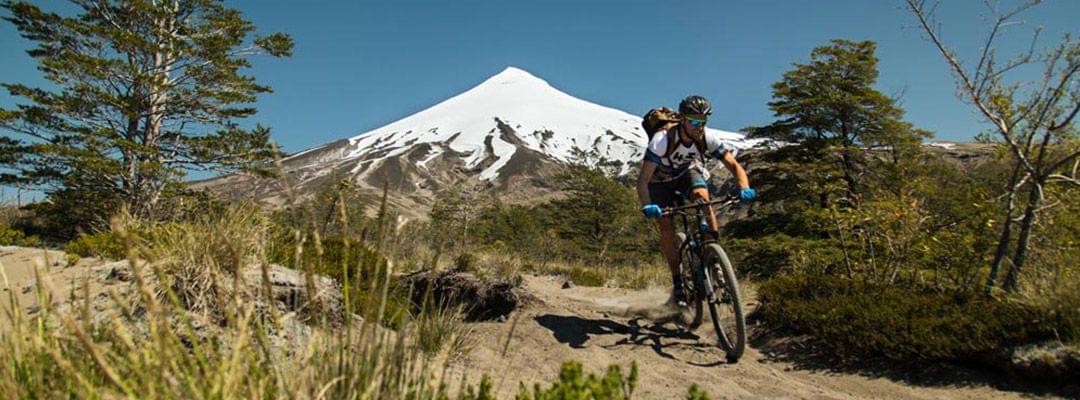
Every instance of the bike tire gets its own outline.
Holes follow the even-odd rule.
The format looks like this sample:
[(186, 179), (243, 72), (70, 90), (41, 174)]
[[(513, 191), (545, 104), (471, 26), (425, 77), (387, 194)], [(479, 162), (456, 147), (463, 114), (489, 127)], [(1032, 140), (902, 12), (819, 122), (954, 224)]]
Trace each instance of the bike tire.
[(679, 272), (681, 277), (682, 276), (686, 300), (690, 308), (692, 317), (690, 323), (685, 328), (691, 331), (699, 327), (703, 321), (704, 313), (703, 302), (704, 304), (703, 288), (699, 288), (699, 283), (695, 278), (693, 273), (695, 266), (691, 265), (692, 261), (691, 252), (690, 248), (683, 249), (682, 246), (686, 239), (686, 235), (680, 232), (676, 234), (676, 248), (680, 253)]
[(713, 288), (713, 297), (707, 300), (713, 326), (717, 334), (719, 345), (725, 350), (727, 360), (730, 364), (737, 362), (744, 352), (746, 344), (746, 324), (743, 310), (739, 285), (732, 266), (726, 254), (720, 245), (716, 243), (711, 243), (706, 246), (704, 253), (709, 280)]

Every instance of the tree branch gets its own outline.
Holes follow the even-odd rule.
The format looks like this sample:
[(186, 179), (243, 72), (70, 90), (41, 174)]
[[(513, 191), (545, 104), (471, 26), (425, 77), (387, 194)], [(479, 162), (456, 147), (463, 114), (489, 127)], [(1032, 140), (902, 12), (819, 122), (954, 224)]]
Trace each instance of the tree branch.
[(931, 27), (930, 16), (925, 14), (924, 7), (925, 2), (916, 0), (906, 0), (910, 10), (914, 13), (932, 42), (938, 49), (952, 69), (958, 76), (968, 96), (977, 109), (993, 123), (1005, 139), (1014, 155), (1028, 171), (1033, 173), (1037, 171), (1030, 163), (1011, 134), (1011, 127), (1005, 119), (992, 111), (986, 106), (977, 89), (977, 84), (973, 82), (956, 57), (944, 44), (935, 30)]

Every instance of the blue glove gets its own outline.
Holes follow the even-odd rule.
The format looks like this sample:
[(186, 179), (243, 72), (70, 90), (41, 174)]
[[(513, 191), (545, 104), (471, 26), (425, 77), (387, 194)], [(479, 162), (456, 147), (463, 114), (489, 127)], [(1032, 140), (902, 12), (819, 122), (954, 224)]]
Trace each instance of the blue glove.
[(660, 218), (662, 215), (662, 210), (658, 205), (654, 204), (650, 204), (643, 207), (642, 210), (646, 218)]
[(741, 201), (748, 202), (753, 200), (756, 196), (756, 191), (751, 188), (743, 188), (740, 192), (739, 197)]

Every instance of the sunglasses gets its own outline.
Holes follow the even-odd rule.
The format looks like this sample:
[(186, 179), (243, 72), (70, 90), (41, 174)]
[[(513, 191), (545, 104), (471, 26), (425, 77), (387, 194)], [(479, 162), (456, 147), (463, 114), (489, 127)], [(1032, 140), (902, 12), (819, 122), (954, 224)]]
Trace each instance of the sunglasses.
[(690, 117), (685, 117), (691, 126), (697, 127), (704, 126), (708, 120), (704, 119), (698, 119)]

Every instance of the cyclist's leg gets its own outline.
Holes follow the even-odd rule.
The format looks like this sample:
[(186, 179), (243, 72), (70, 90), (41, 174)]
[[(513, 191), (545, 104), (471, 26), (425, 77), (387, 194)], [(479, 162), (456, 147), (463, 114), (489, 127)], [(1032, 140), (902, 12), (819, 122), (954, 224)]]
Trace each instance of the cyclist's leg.
[[(677, 292), (681, 287), (681, 278), (678, 272), (678, 250), (675, 244), (675, 235), (673, 219), (669, 215), (658, 219), (658, 224), (661, 236), (660, 244), (662, 253), (664, 256), (672, 276), (673, 287)], [(676, 182), (649, 183), (649, 193), (651, 201), (661, 207), (669, 207), (675, 205), (676, 195), (676, 190), (680, 185)]]
[[(692, 200), (701, 199), (705, 201), (711, 201), (707, 183), (700, 173), (693, 169), (687, 172), (690, 176), (691, 183), (689, 188)], [(709, 225), (714, 232), (718, 230), (718, 225), (715, 214), (714, 208), (710, 205), (708, 208), (708, 213), (707, 217)]]
[(673, 278), (673, 283), (679, 284), (678, 267), (678, 257), (675, 242), (675, 238), (674, 225), (671, 217), (663, 217), (658, 222), (661, 238), (661, 248), (670, 270)]

